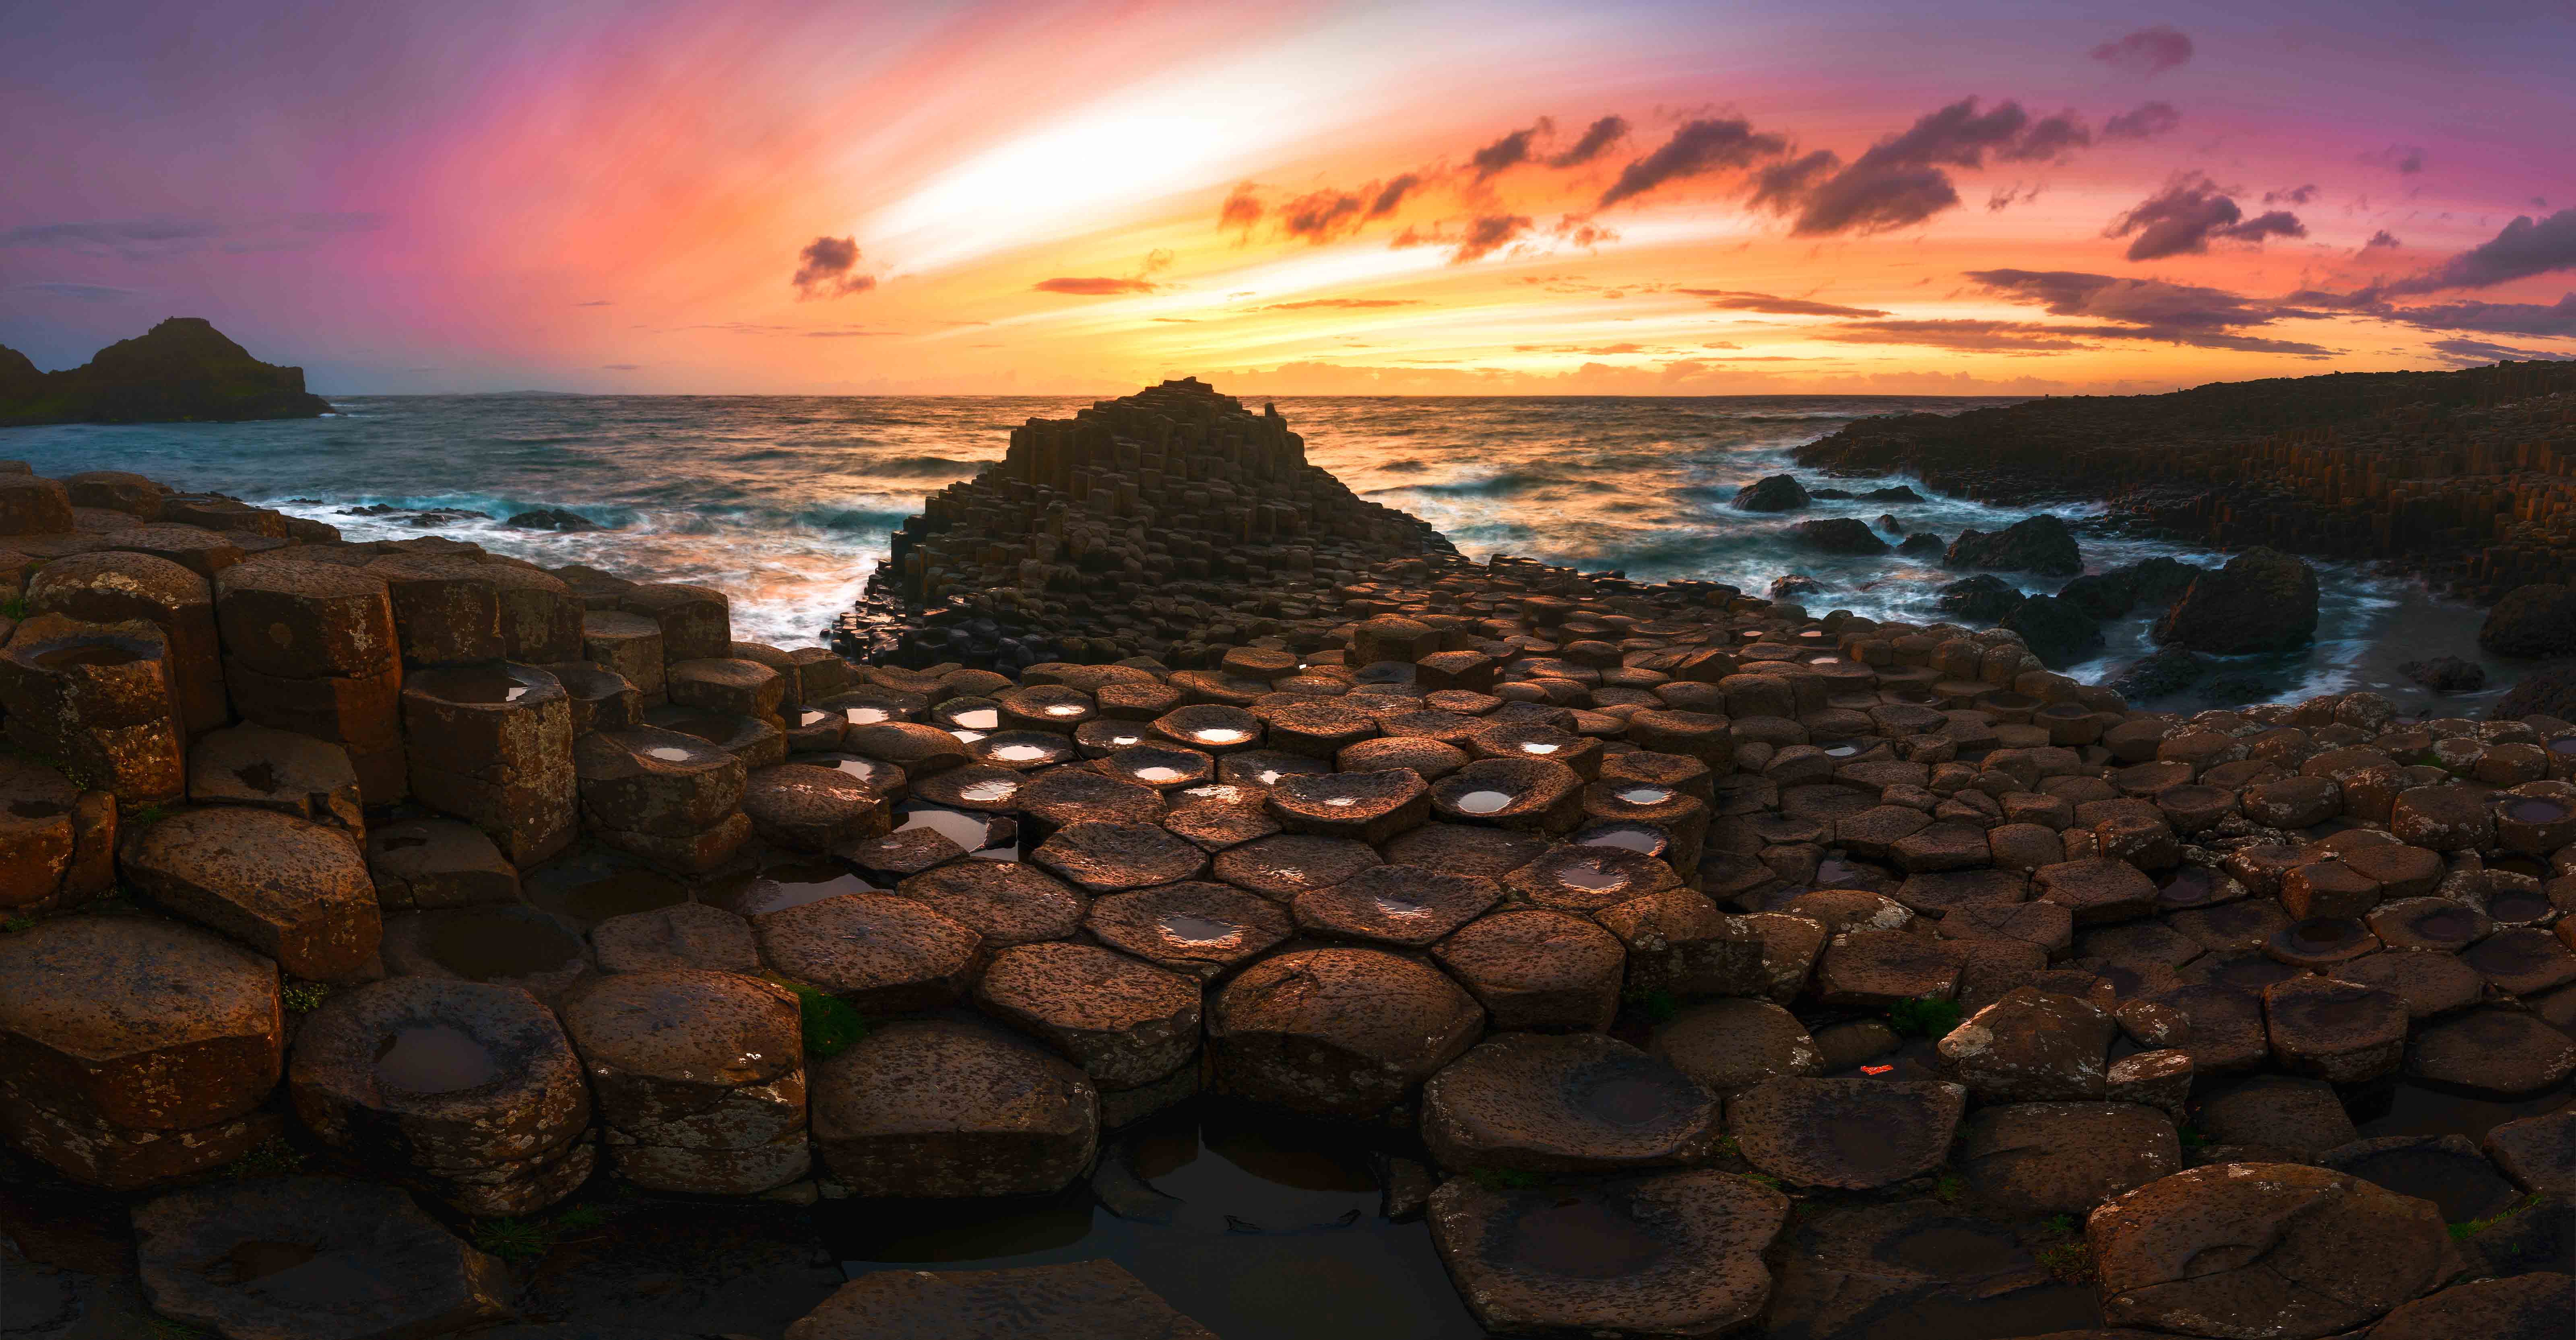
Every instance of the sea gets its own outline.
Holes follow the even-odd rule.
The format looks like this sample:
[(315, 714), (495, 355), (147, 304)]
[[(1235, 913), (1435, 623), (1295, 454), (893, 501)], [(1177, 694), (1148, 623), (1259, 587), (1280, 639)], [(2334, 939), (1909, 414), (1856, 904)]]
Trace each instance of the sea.
[[(738, 637), (789, 646), (820, 644), (924, 493), (972, 475), (1004, 454), (1010, 428), (1032, 417), (1064, 417), (1092, 401), (1076, 397), (592, 396), (532, 394), (333, 397), (337, 413), (317, 419), (233, 424), (82, 425), (0, 429), (0, 459), (26, 459), (41, 473), (128, 469), (186, 488), (223, 492), (335, 525), (352, 540), (444, 535), (547, 564), (581, 562), (641, 579), (702, 582), (731, 594)], [(1824, 556), (1786, 542), (1802, 519), (1891, 515), (1904, 531), (1998, 530), (2030, 513), (1936, 495), (1905, 478), (1820, 479), (1789, 464), (1792, 449), (1869, 415), (1956, 412), (2010, 400), (1934, 397), (1737, 396), (1733, 397), (1279, 397), (1274, 402), (1307, 444), (1308, 456), (1363, 496), (1426, 517), (1472, 558), (1507, 553), (1645, 580), (1712, 578), (1761, 594), (1783, 576), (1811, 578), (1807, 607), (1926, 622), (1939, 618), (1936, 589), (1962, 575), (1913, 558)], [(2369, 688), (2420, 700), (2396, 665), (2438, 653), (2475, 658), (2475, 611), (2437, 600), (2413, 583), (2345, 564), (2319, 564), (2324, 599), (2315, 647), (2248, 665), (2272, 698)], [(1742, 485), (1778, 472), (1855, 492), (1909, 482), (1924, 502), (1820, 501), (1803, 512), (1749, 515), (1728, 505)], [(2117, 531), (2093, 504), (2050, 508), (2076, 528), (2089, 571), (2160, 555), (2212, 566), (2226, 555)], [(2143, 617), (2108, 627), (2104, 654), (2070, 672), (2096, 681), (2152, 650)], [(505, 519), (540, 507), (575, 511), (606, 529), (571, 534), (510, 528)], [(2491, 698), (2515, 670), (2489, 661)], [(2063, 580), (2023, 577), (2025, 590), (2053, 591)], [(2435, 706), (2467, 714), (2477, 701), (2450, 698)]]

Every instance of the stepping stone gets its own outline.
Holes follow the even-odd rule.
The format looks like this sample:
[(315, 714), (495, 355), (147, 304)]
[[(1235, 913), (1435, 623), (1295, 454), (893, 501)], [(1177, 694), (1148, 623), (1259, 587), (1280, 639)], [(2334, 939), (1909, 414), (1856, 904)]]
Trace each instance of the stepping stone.
[(2576, 1192), (2576, 1108), (2563, 1108), (2558, 1111), (2499, 1124), (2486, 1135), (2483, 1147), (2486, 1154), (2516, 1185), (2529, 1192), (2560, 1193)]
[(589, 933), (600, 970), (611, 974), (686, 969), (698, 969), (756, 975), (761, 968), (755, 936), (745, 918), (715, 906), (693, 902), (610, 917), (594, 926)]
[(2208, 1335), (2321, 1337), (2346, 1332), (2378, 1319), (2452, 1273), (2458, 1261), (2436, 1207), (2344, 1174), (2288, 1163), (2232, 1163), (2188, 1170), (2149, 1184), (2091, 1213), (2085, 1230), (2099, 1276), (2105, 1321)]
[(1033, 867), (1014, 861), (977, 860), (951, 862), (903, 879), (894, 891), (976, 931), (986, 952), (1016, 945), (1071, 938), (1082, 924), (1087, 901), (1073, 888)]
[[(2265, 1019), (2275, 1062), (2281, 1070), (2341, 1084), (2359, 1083), (2394, 1072), (2405, 1050), (2410, 1017), (2403, 1001), (2390, 993), (2356, 983), (2318, 976), (2302, 976), (2274, 984), (2263, 993)], [(2555, 1033), (2544, 1025), (2537, 1025), (2543, 1032)]]
[(735, 974), (686, 969), (621, 974), (581, 992), (564, 1011), (564, 1025), (587, 1070), (611, 1157), (620, 1175), (649, 1191), (738, 1196), (759, 1194), (803, 1177), (811, 1164), (806, 1132), (806, 1086), (798, 999), (783, 986)]
[(1587, 916), (1632, 899), (1681, 887), (1681, 879), (1665, 862), (1647, 854), (1618, 847), (1569, 843), (1555, 846), (1533, 861), (1506, 874), (1502, 885), (1519, 900), (1545, 908)]
[(2361, 1140), (2319, 1154), (2316, 1165), (2363, 1178), (2392, 1192), (2433, 1201), (2447, 1223), (2458, 1223), (2491, 1217), (2521, 1199), (2521, 1192), (2480, 1153), (2477, 1143), (2460, 1134), (2396, 1136)]
[(1720, 1137), (1719, 1102), (1706, 1088), (1672, 1065), (1604, 1035), (1503, 1033), (1483, 1042), (1440, 1071), (1425, 1085), (1421, 1126), (1426, 1147), (1445, 1169), (1492, 1168), (1536, 1172), (1611, 1172), (1654, 1166), (1706, 1162)]
[(515, 1287), (505, 1264), (466, 1245), (397, 1187), (338, 1178), (297, 1176), (210, 1183), (172, 1193), (132, 1211), (143, 1294), (161, 1318), (247, 1340), (354, 1340), (359, 1337), (430, 1336), (508, 1318)]
[(1582, 776), (1559, 762), (1540, 759), (1479, 759), (1430, 786), (1431, 813), (1441, 822), (1554, 834), (1569, 832), (1581, 818)]
[(2203, 1100), (2197, 1122), (2214, 1144), (2263, 1147), (2285, 1151), (2303, 1161), (2359, 1138), (2357, 1129), (2330, 1085), (2320, 1080), (2266, 1075), (2251, 1079)]
[[(1781, 1266), (1775, 1297), (1764, 1320), (1768, 1335), (1818, 1338), (1914, 1334), (2010, 1335), (2095, 1312), (2089, 1298), (2069, 1300), (2018, 1239), (2016, 1227), (1926, 1198), (1831, 1205), (1801, 1213), (1773, 1254)], [(2045, 1340), (2157, 1340), (2137, 1331), (2052, 1333)]]
[(1946, 1160), (1953, 1134), (1965, 1110), (1968, 1092), (1958, 1084), (1934, 1081), (1778, 1077), (1737, 1093), (1728, 1101), (1727, 1126), (1748, 1160), (1764, 1172), (1799, 1185), (1864, 1190), (1889, 1185), (1929, 1171)]
[(1030, 859), (1087, 893), (1099, 894), (1194, 879), (1207, 869), (1207, 853), (1153, 824), (1087, 821), (1066, 826), (1032, 851)]
[(2498, 991), (2517, 996), (2534, 996), (2576, 980), (2576, 954), (2547, 931), (2534, 927), (2518, 927), (2499, 931), (2460, 953), (2463, 960), (2482, 974)]
[(2475, 1010), (2425, 1024), (2405, 1047), (2405, 1070), (2410, 1077), (2453, 1091), (2491, 1099), (2517, 1098), (2548, 1090), (2576, 1070), (2576, 1041), (2530, 1014), (2491, 1008)]
[(1377, 844), (1423, 823), (1429, 812), (1429, 791), (1420, 775), (1406, 769), (1389, 769), (1377, 772), (1281, 777), (1272, 787), (1266, 802), (1268, 815), (1287, 832), (1346, 838)]
[(1130, 1089), (1173, 1073), (1198, 1052), (1202, 997), (1198, 981), (1095, 946), (1043, 942), (1004, 949), (994, 957), (973, 990), (976, 1003), (991, 1014), (1040, 1039), (1079, 1066), (1104, 1090)]
[(2127, 861), (2095, 858), (2044, 866), (2033, 873), (2042, 900), (2068, 907), (2078, 925), (2089, 925), (2147, 915), (2155, 910), (2159, 891), (2154, 882)]
[(787, 1327), (787, 1340), (1024, 1340), (1036, 1318), (1051, 1335), (1084, 1340), (1218, 1340), (1214, 1333), (1181, 1314), (1116, 1263), (1099, 1259), (1074, 1263), (994, 1270), (874, 1271), (846, 1284), (821, 1306)]
[(1815, 987), (1821, 1004), (1881, 1010), (1906, 999), (1925, 998), (1948, 999), (1954, 995), (1967, 952), (1960, 942), (1939, 940), (1905, 931), (1888, 929), (1855, 929), (1828, 943), (1816, 971)]
[(1403, 865), (1380, 865), (1367, 868), (1339, 884), (1298, 893), (1292, 911), (1301, 928), (1325, 938), (1370, 941), (1418, 949), (1431, 945), (1489, 910), (1503, 895), (1493, 880)]
[(1763, 942), (1748, 919), (1720, 911), (1708, 898), (1689, 890), (1677, 888), (1621, 902), (1596, 914), (1594, 919), (1621, 941), (1626, 953), (1626, 990), (1631, 994), (1665, 992), (1677, 998), (1763, 995), (1770, 984), (1763, 969)]
[(356, 843), (348, 833), (264, 809), (218, 806), (184, 812), (140, 829), (124, 843), (121, 866), (136, 887), (170, 909), (231, 936), (272, 957), (290, 975), (314, 981), (341, 980), (358, 973), (376, 953), (382, 932), (377, 897)]
[(240, 1156), (276, 1127), (252, 1119), (280, 1075), (282, 1031), (277, 970), (271, 962), (231, 941), (183, 923), (140, 917), (70, 917), (0, 935), (0, 1135), (70, 1177), (93, 1186), (127, 1189), (202, 1170)]
[(748, 774), (739, 801), (756, 835), (773, 844), (801, 851), (824, 852), (844, 843), (881, 836), (890, 828), (890, 809), (882, 789), (836, 769), (803, 763), (784, 763)]
[(1548, 1031), (1605, 1031), (1616, 1016), (1623, 977), (1625, 951), (1619, 940), (1594, 922), (1559, 912), (1528, 908), (1491, 914), (1468, 924), (1433, 949), (1434, 958), (1484, 1005), (1497, 1028)]
[(287, 1071), (288, 1094), (305, 1126), (326, 1144), (364, 1159), (400, 1160), (386, 1171), (419, 1179), (453, 1208), (472, 1215), (520, 1215), (559, 1201), (581, 1185), (593, 1167), (596, 1152), (588, 1140), (591, 1104), (580, 1061), (552, 1011), (519, 988), (422, 977), (396, 977), (332, 994), (301, 1026)]
[(2564, 1340), (2572, 1313), (2576, 1315), (2576, 1278), (2564, 1272), (2541, 1272), (2500, 1279), (2481, 1280), (2454, 1286), (2402, 1305), (2370, 1331), (2371, 1340), (2445, 1340), (2473, 1336), (2483, 1340)]
[(30, 613), (52, 614), (99, 625), (137, 619), (159, 627), (167, 646), (166, 668), (184, 730), (195, 736), (224, 725), (231, 718), (220, 657), (213, 589), (206, 577), (166, 558), (135, 552), (98, 552), (65, 556), (41, 566), (26, 584), (25, 600)]
[(1267, 952), (1295, 931), (1287, 910), (1270, 901), (1227, 884), (1189, 881), (1106, 896), (1093, 902), (1084, 917), (1083, 927), (1105, 944), (1165, 968), (1206, 980)]
[(1761, 1258), (1787, 1219), (1789, 1201), (1777, 1191), (1722, 1172), (1686, 1171), (1530, 1189), (1489, 1189), (1470, 1179), (1452, 1179), (1433, 1193), (1429, 1213), (1434, 1243), (1476, 1322), (1494, 1333), (1645, 1337), (1717, 1335), (1759, 1318), (1771, 1292), (1771, 1277)]
[(86, 790), (54, 768), (13, 756), (0, 758), (0, 909), (12, 916), (41, 912), (104, 892), (115, 883), (116, 808), (113, 793)]
[(981, 1023), (931, 1018), (885, 1022), (835, 1056), (818, 1062), (810, 1075), (813, 1140), (832, 1175), (858, 1195), (924, 1197), (1034, 1195), (1056, 1192), (1082, 1174), (1096, 1153), (1099, 1127), (1097, 1089), (1079, 1069), (1013, 1034)]
[(2191, 1054), (2196, 1069), (2208, 1075), (2255, 1069), (2270, 1059), (2260, 994), (2231, 985), (2204, 981), (2150, 994), (2144, 999), (2180, 1011), (2190, 1022), (2190, 1039), (2183, 1048)]
[(1777, 1076), (1814, 1076), (1823, 1072), (1824, 1060), (1807, 1028), (1785, 1009), (1763, 1000), (1723, 999), (1690, 1004), (1656, 1028), (1648, 1051), (1712, 1090), (1725, 1095)]
[(2024, 1221), (2060, 1214), (2082, 1215), (2104, 1200), (2182, 1170), (2180, 1140), (2172, 1121), (2161, 1111), (2131, 1103), (2041, 1102), (1984, 1107), (1962, 1125), (1956, 1163), (1978, 1200), (2006, 1217)]
[(981, 938), (976, 931), (915, 900), (885, 893), (839, 894), (756, 916), (751, 920), (763, 960), (788, 977), (846, 1001), (863, 1015), (892, 1014), (947, 1005), (963, 995)]
[(458, 820), (425, 818), (400, 820), (377, 827), (366, 835), (366, 858), (379, 903), (386, 909), (426, 909), (518, 901), (521, 887), (517, 871), (482, 830)]
[(1210, 1009), (1207, 1032), (1219, 1087), (1235, 1094), (1311, 1114), (1363, 1117), (1379, 1113), (1475, 1043), (1485, 1027), (1484, 1011), (1448, 977), (1420, 962), (1373, 949), (1322, 949), (1279, 954), (1244, 969), (1217, 994)]
[(2015, 989), (1962, 1022), (1936, 1044), (1940, 1069), (1986, 1103), (2017, 1103), (2094, 1099), (2104, 1095), (2108, 1052), (2118, 1027), (2113, 1015), (2088, 1001), (2027, 986)]

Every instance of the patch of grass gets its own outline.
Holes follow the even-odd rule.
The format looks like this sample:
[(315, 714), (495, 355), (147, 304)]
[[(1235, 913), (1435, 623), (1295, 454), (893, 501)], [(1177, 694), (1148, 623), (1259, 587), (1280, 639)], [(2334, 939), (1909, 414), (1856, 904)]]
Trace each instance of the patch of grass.
[(33, 917), (15, 916), (0, 920), (0, 932), (17, 932), (32, 929), (36, 923)]
[(798, 996), (801, 1032), (805, 1051), (818, 1058), (833, 1057), (871, 1032), (870, 1024), (848, 1003), (808, 985), (783, 979), (774, 979)]
[(2089, 1284), (2096, 1279), (2096, 1268), (2092, 1250), (2088, 1242), (2071, 1240), (2040, 1249), (2035, 1255), (2037, 1263), (2060, 1281), (2070, 1284)]
[(2181, 1146), (2186, 1149), (2198, 1149), (2208, 1147), (2212, 1142), (2207, 1134), (2191, 1124), (2183, 1124), (2176, 1129)]
[(311, 982), (292, 982), (282, 987), (281, 998), (285, 1010), (292, 1014), (307, 1014), (318, 1008), (332, 994), (332, 988), (326, 984)]
[(562, 1230), (581, 1231), (600, 1227), (606, 1224), (608, 1217), (605, 1212), (595, 1205), (584, 1204), (567, 1209), (554, 1219), (554, 1226)]
[(2077, 1221), (2070, 1215), (2060, 1214), (2042, 1221), (2039, 1226), (2042, 1233), (2054, 1238), (2068, 1238), (2074, 1236), (2078, 1230)]
[(1494, 1169), (1475, 1169), (1468, 1176), (1481, 1186), (1489, 1190), (1522, 1190), (1534, 1188), (1543, 1184), (1545, 1179), (1540, 1173), (1518, 1170)]
[(1917, 997), (1897, 1002), (1886, 1011), (1890, 1027), (1901, 1036), (1938, 1038), (1946, 1035), (1958, 1026), (1964, 1016), (1962, 1008), (1954, 1001), (1937, 997)]
[(554, 1245), (555, 1234), (549, 1226), (517, 1218), (481, 1219), (473, 1227), (472, 1238), (475, 1248), (510, 1263), (533, 1261), (545, 1255)]
[(2500, 1223), (2537, 1206), (2543, 1198), (2537, 1193), (2527, 1196), (2491, 1216), (2448, 1224), (2448, 1233), (2454, 1241), (2465, 1241), (2485, 1232)]
[(273, 1137), (217, 1170), (217, 1175), (229, 1179), (242, 1179), (291, 1175), (302, 1171), (306, 1156), (281, 1137)]
[(1743, 1157), (1740, 1145), (1736, 1139), (1730, 1135), (1720, 1134), (1715, 1139), (1712, 1145), (1712, 1152), (1722, 1158), (1739, 1159)]
[(22, 620), (28, 617), (31, 609), (23, 596), (11, 596), (0, 599), (0, 616), (15, 620)]
[(1758, 1172), (1740, 1174), (1746, 1180), (1776, 1190), (1784, 1190), (1784, 1183), (1777, 1177), (1769, 1174)]
[(1937, 1180), (1933, 1189), (1933, 1196), (1942, 1203), (1955, 1205), (1965, 1197), (1967, 1190), (1966, 1178), (1956, 1173), (1944, 1173)]
[(127, 817), (129, 822), (145, 825), (156, 824), (169, 817), (170, 813), (168, 806), (155, 802), (136, 807)]

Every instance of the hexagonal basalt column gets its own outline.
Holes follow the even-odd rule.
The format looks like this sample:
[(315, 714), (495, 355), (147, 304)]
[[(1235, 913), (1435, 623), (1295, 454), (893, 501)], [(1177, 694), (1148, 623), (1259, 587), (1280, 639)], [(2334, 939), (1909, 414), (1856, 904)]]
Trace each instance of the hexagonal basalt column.
[(482, 827), (514, 864), (524, 869), (562, 851), (576, 837), (576, 784), (569, 698), (554, 677), (529, 666), (496, 663), (421, 671), (411, 677), (402, 694), (411, 787), (424, 803)]
[(145, 554), (112, 551), (75, 555), (46, 564), (28, 583), (27, 602), (31, 610), (98, 624), (140, 619), (160, 627), (168, 648), (167, 669), (186, 734), (196, 734), (223, 725), (230, 717), (220, 656), (212, 585), (203, 577), (175, 562)]
[(30, 915), (73, 904), (106, 891), (115, 883), (114, 850), (117, 816), (112, 793), (87, 789), (51, 768), (17, 757), (0, 757), (0, 916)]
[(398, 554), (370, 562), (363, 571), (387, 582), (403, 664), (413, 667), (471, 664), (500, 660), (507, 654), (500, 627), (498, 587), (484, 565), (467, 556), (448, 554)]
[(121, 862), (127, 879), (158, 903), (266, 953), (293, 976), (322, 981), (345, 979), (361, 971), (377, 950), (382, 929), (374, 889), (355, 840), (344, 832), (267, 810), (228, 806), (194, 809), (130, 831), (122, 843)]
[(1484, 1029), (1484, 1012), (1464, 991), (1433, 967), (1389, 953), (1359, 949), (1322, 949), (1276, 955), (1244, 969), (1215, 996), (1209, 1019), (1209, 1039), (1221, 1088), (1255, 1099), (1321, 1115), (1368, 1116), (1382, 1111), (1478, 1041)]
[(652, 620), (660, 629), (666, 663), (729, 657), (732, 641), (728, 599), (720, 592), (705, 587), (680, 584), (655, 584), (636, 587), (620, 599), (620, 610)]
[(288, 1069), (288, 1089), (297, 1114), (323, 1142), (387, 1166), (466, 1214), (521, 1215), (561, 1200), (587, 1178), (596, 1156), (587, 1136), (591, 1105), (579, 1060), (554, 1015), (527, 992), (510, 987), (419, 977), (397, 977), (334, 995), (303, 1022)]
[(276, 968), (269, 960), (213, 934), (183, 924), (144, 917), (69, 917), (0, 936), (0, 1131), (15, 1145), (79, 1181), (120, 1190), (198, 1172), (237, 1157), (274, 1132), (277, 1123), (256, 1111), (278, 1081), (283, 1028)]
[(813, 1134), (824, 1161), (837, 1179), (862, 1196), (984, 1196), (1042, 1194), (1057, 1191), (1083, 1172), (1098, 1148), (1097, 1090), (1079, 1069), (1025, 1040), (988, 1026), (952, 1020), (908, 1020), (886, 1024), (816, 1068), (813, 1077)]
[(380, 577), (330, 564), (271, 559), (227, 567), (215, 581), (217, 623), (223, 640), (225, 681), (234, 710), (249, 721), (338, 743), (347, 748), (367, 803), (391, 803), (407, 792), (399, 706), (401, 673), (388, 587)]
[(580, 738), (574, 753), (586, 826), (602, 841), (669, 867), (693, 872), (711, 869), (738, 849), (751, 832), (751, 822), (738, 808), (745, 793), (747, 770), (741, 759), (697, 736), (646, 726), (593, 733)]
[(729, 973), (693, 970), (631, 972), (603, 979), (575, 995), (563, 1013), (567, 1030), (588, 1069), (611, 1158), (620, 1175), (652, 1190), (749, 1196), (803, 1176), (811, 1160), (806, 1137), (806, 1084), (796, 996), (779, 985)]
[(126, 807), (177, 800), (185, 791), (182, 733), (168, 679), (167, 644), (158, 627), (138, 620), (90, 625), (49, 613), (19, 623), (0, 657), (0, 701), (7, 702), (6, 734), (20, 748), (64, 761), (71, 774), (115, 795)]
[(199, 804), (234, 804), (274, 810), (292, 817), (331, 825), (358, 838), (364, 835), (361, 790), (345, 747), (302, 734), (246, 723), (209, 733), (195, 742), (188, 755), (189, 799)]

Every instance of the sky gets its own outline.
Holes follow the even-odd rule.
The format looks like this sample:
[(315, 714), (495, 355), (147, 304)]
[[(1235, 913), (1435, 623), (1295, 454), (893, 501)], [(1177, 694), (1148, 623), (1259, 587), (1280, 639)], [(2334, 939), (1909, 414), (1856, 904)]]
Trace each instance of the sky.
[(1115, 394), (1177, 375), (1267, 394), (2022, 394), (2156, 391), (2220, 380), (2576, 356), (2576, 8), (2562, 0), (2268, 0), (2263, 5), (2060, 0), (1369, 3), (740, 3), (733, 0), (441, 0), (440, 4), (0, 0), (0, 342), (60, 369), (169, 315), (201, 316), (326, 394), (545, 390), (681, 394)]

